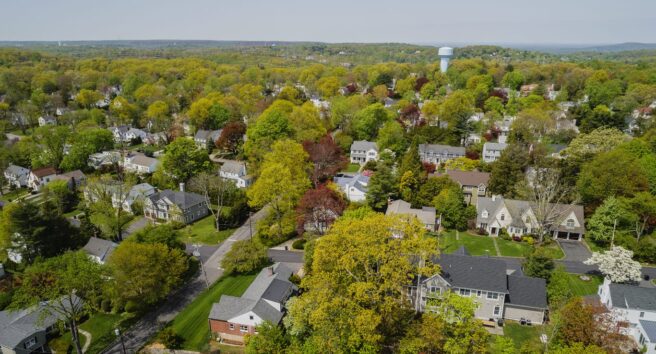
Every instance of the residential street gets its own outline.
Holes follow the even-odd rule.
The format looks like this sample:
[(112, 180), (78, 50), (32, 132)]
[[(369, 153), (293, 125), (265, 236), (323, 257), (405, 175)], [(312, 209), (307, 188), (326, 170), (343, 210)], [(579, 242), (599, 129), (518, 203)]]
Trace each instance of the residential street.
[[(134, 353), (140, 348), (165, 325), (170, 321), (206, 288), (203, 272), (201, 271), (198, 277), (188, 283), (172, 295), (159, 307), (148, 313), (123, 335), (123, 340), (128, 353)], [(235, 241), (246, 239), (250, 237), (250, 224), (252, 222), (253, 232), (257, 222), (266, 216), (266, 211), (263, 209), (254, 214), (213, 252), (207, 259), (201, 250), (201, 259), (206, 258), (203, 264), (208, 281), (210, 285), (220, 278), (223, 272), (219, 267), (219, 263), (232, 246)], [(122, 353), (121, 343), (118, 339), (109, 346), (101, 353)]]

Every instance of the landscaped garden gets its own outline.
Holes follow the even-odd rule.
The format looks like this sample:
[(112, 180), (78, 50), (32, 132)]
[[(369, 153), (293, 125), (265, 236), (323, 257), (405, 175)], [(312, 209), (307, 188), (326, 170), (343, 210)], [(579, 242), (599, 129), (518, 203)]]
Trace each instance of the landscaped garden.
[[(441, 233), (439, 237), (440, 247), (443, 253), (452, 253), (463, 245), (471, 255), (478, 256), (483, 255), (513, 257), (523, 257), (530, 252), (533, 246), (529, 243), (502, 239), (502, 238), (477, 235), (467, 232), (459, 232), (452, 230)], [(551, 258), (558, 259), (563, 258), (564, 254), (556, 242), (552, 242), (544, 247), (545, 251)], [(495, 241), (499, 250), (498, 254), (494, 245)]]

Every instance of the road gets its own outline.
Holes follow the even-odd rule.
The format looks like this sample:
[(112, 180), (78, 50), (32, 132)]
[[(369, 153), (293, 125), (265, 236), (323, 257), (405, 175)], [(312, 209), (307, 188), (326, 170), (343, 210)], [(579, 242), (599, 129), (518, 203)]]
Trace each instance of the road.
[[(148, 313), (143, 317), (122, 336), (128, 353), (134, 353), (146, 344), (150, 338), (174, 318), (206, 288), (204, 275), (202, 271), (198, 276), (171, 295), (163, 304)], [(220, 263), (235, 241), (247, 239), (251, 236), (250, 227), (252, 222), (253, 232), (257, 222), (266, 216), (266, 211), (263, 209), (254, 214), (228, 238), (218, 246), (209, 257), (201, 252), (201, 260), (204, 259), (203, 264), (208, 283), (212, 284), (220, 278), (224, 271), (218, 267)], [(105, 354), (122, 353), (121, 343), (118, 339), (101, 352)]]

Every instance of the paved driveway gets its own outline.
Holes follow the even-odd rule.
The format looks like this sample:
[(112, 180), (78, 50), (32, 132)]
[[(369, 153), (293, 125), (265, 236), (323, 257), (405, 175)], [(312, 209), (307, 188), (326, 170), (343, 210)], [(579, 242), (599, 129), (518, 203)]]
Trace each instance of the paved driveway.
[(148, 225), (148, 221), (149, 220), (142, 216), (137, 218), (139, 219), (132, 221), (128, 227), (127, 227), (123, 233), (123, 237), (125, 238), (140, 230), (144, 228)]
[(562, 240), (558, 240), (559, 245), (563, 250), (565, 254), (564, 262), (565, 261), (582, 262), (590, 258), (592, 254), (585, 243), (582, 241)]

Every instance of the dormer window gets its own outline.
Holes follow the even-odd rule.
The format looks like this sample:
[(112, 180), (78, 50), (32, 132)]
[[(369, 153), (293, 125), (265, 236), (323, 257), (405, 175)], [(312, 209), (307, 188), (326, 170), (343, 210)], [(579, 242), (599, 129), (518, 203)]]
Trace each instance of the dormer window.
[(503, 220), (501, 221), (505, 220), (505, 214), (502, 213), (500, 216), (500, 220)]
[(483, 217), (481, 218), (486, 218), (488, 217), (488, 213), (487, 210), (484, 210), (481, 215)]
[(572, 228), (576, 225), (575, 224), (574, 220), (570, 218), (566, 221), (566, 225), (567, 227)]

